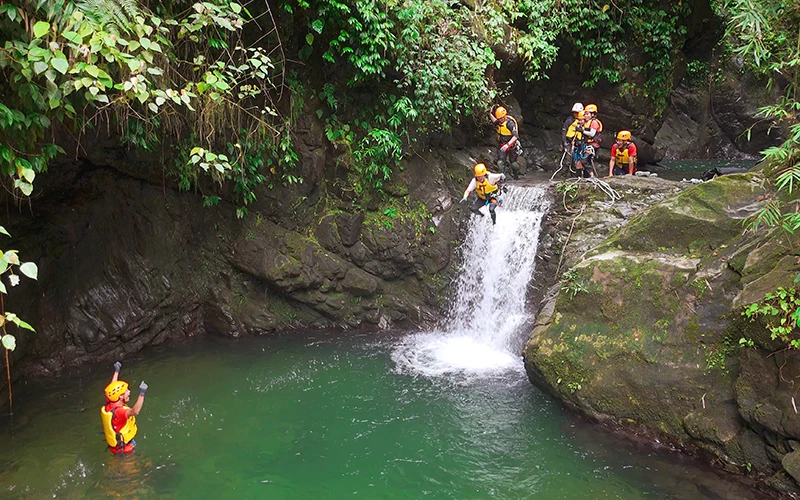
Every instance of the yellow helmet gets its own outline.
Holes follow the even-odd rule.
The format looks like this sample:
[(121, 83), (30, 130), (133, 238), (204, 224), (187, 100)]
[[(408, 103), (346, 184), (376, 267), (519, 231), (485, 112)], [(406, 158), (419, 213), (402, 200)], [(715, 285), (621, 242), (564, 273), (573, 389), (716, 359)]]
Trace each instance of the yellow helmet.
[(619, 131), (616, 138), (620, 140), (630, 140), (632, 136), (631, 132), (626, 130), (623, 130)]
[(577, 119), (585, 119), (585, 112), (583, 111), (581, 111), (577, 113)]
[(122, 395), (128, 390), (128, 383), (121, 381), (117, 381), (109, 384), (105, 389), (105, 393), (107, 400), (111, 402), (115, 402), (119, 400)]
[(584, 111), (588, 112), (597, 113), (598, 111), (598, 107), (594, 104), (589, 104), (585, 107)]
[(507, 109), (502, 106), (498, 106), (496, 109), (494, 114), (496, 118), (500, 119), (506, 116), (507, 114)]
[(474, 176), (477, 177), (487, 175), (487, 170), (485, 164), (481, 163), (479, 163), (475, 165), (474, 170)]

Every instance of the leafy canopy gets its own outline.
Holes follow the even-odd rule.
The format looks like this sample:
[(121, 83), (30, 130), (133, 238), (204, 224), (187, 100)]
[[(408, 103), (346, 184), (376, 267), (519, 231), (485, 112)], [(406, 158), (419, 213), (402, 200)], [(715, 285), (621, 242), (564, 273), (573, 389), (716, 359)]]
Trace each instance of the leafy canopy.
[[(248, 154), (247, 147), (255, 142), (279, 143), (281, 135), (278, 116), (270, 99), (274, 79), (280, 72), (264, 46), (244, 43), (243, 29), (253, 19), (243, 5), (225, 0), (158, 4), (159, 16), (134, 0), (89, 0), (74, 2), (62, 0), (17, 0), (0, 5), (0, 69), (7, 84), (0, 89), (0, 171), (13, 178), (14, 187), (23, 195), (31, 195), (35, 174), (46, 170), (49, 161), (63, 151), (55, 139), (60, 129), (75, 133), (79, 150), (84, 132), (104, 123), (117, 129), (123, 141), (146, 150), (176, 142), (188, 136), (196, 139), (180, 178), (184, 187), (195, 185), (202, 174), (219, 183), (247, 174), (240, 161)], [(288, 174), (271, 169), (271, 176), (284, 180)], [(227, 142), (240, 145), (233, 151), (225, 151)], [(251, 201), (252, 192), (245, 192), (242, 202)]]

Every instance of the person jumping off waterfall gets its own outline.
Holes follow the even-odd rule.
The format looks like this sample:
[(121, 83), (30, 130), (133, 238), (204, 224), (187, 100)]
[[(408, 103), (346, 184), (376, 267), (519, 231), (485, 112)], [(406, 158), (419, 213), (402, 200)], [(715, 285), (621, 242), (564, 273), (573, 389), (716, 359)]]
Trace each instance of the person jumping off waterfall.
[(505, 178), (505, 174), (501, 173), (497, 174), (493, 173), (487, 171), (485, 164), (479, 163), (474, 166), (474, 177), (466, 189), (461, 202), (466, 202), (470, 193), (474, 190), (477, 196), (469, 209), (478, 216), (485, 216), (480, 210), (483, 205), (488, 205), (492, 223), (496, 225), (496, 207), (502, 206), (502, 202), (499, 198), (500, 193), (504, 190), (501, 183)]

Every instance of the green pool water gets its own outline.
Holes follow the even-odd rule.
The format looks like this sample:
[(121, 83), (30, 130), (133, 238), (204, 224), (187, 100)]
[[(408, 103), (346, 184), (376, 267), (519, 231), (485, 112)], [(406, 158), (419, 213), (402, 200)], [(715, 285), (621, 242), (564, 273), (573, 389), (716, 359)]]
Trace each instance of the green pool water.
[(756, 498), (752, 493), (668, 452), (663, 454), (634, 444), (574, 418), (528, 382), (520, 366), (472, 377), (455, 375), (425, 376), (398, 369), (391, 354), (404, 335), (386, 333), (354, 335), (314, 334), (238, 340), (209, 339), (147, 353), (124, 362), (121, 378), (137, 387), (142, 378), (151, 386), (139, 422), (136, 453), (126, 458), (112, 457), (104, 443), (99, 416), (103, 388), (112, 376), (111, 366), (94, 367), (26, 386), (18, 385), (14, 419), (4, 418), (0, 438), (0, 498), (147, 498), (170, 499), (205, 498), (335, 499), (339, 498), (400, 499), (435, 498), (470, 499), (695, 498)]

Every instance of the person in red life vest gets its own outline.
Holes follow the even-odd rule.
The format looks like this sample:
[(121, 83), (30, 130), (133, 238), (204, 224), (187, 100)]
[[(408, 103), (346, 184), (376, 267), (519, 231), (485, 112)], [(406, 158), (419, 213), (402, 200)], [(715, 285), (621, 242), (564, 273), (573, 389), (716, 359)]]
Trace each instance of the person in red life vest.
[(512, 177), (516, 180), (521, 174), (521, 168), (518, 161), (519, 156), (523, 153), (519, 137), (519, 131), (517, 122), (515, 118), (509, 115), (505, 107), (501, 106), (493, 106), (489, 114), (492, 122), (495, 125), (498, 139), (497, 165), (501, 172), (505, 174), (508, 169)]
[(622, 175), (633, 175), (637, 170), (636, 166), (638, 158), (636, 145), (631, 140), (632, 135), (630, 131), (622, 130), (617, 134), (615, 143), (611, 149), (611, 157), (609, 163), (609, 176)]
[(488, 205), (492, 224), (496, 224), (496, 215), (495, 211), (498, 206), (502, 206), (502, 200), (498, 199), (504, 189), (501, 183), (505, 178), (505, 174), (500, 173), (498, 174), (488, 172), (484, 163), (479, 163), (474, 166), (474, 177), (466, 189), (461, 200), (462, 203), (466, 203), (471, 192), (475, 191), (477, 197), (470, 208), (472, 212), (481, 217), (485, 215), (479, 209), (485, 205)]
[(126, 382), (118, 380), (122, 364), (118, 360), (114, 365), (115, 371), (110, 384), (105, 388), (106, 404), (101, 407), (101, 419), (107, 444), (114, 455), (131, 453), (136, 445), (134, 438), (137, 432), (136, 417), (141, 411), (148, 386), (145, 382), (141, 382), (139, 395), (132, 408), (126, 405), (130, 400), (130, 391)]

